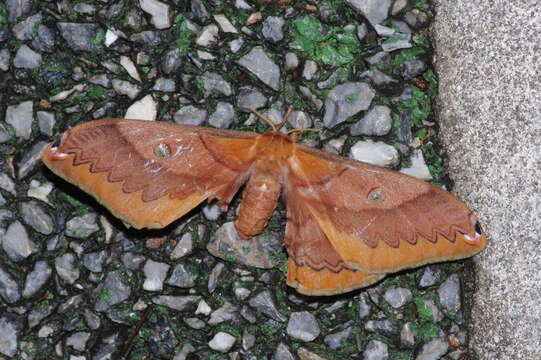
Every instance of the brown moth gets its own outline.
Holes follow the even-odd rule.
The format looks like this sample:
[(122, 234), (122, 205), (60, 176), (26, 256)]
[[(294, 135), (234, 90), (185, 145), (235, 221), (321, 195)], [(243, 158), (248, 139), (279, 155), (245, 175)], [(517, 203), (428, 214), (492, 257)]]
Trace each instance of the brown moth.
[(247, 239), (262, 232), (277, 205), (281, 192), (285, 195), (287, 218), (285, 241), (288, 257), (287, 283), (302, 293), (312, 295), (327, 295), (343, 293), (372, 284), (390, 273), (431, 263), (470, 257), (485, 248), (487, 241), (475, 216), (464, 203), (448, 192), (421, 180), (383, 168), (337, 156), (295, 143), (296, 137), (280, 133), (274, 129), (264, 134), (216, 129), (160, 122), (120, 119), (107, 119), (84, 123), (67, 131), (43, 152), (43, 161), (55, 174), (76, 185), (94, 197), (117, 217), (135, 228), (163, 228), (206, 200), (216, 200), (224, 211), (241, 186), (245, 186), (235, 225), (239, 235)]

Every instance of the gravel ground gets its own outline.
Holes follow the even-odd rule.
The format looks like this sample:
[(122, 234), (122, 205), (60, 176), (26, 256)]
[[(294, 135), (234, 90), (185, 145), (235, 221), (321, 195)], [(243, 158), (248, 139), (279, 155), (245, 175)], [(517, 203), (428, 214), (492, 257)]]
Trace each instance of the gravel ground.
[(541, 187), (539, 180), (541, 165), (541, 75), (539, 37), (541, 30), (541, 7), (538, 1), (513, 2), (487, 1), (481, 2), (457, 1), (452, 3), (440, 2), (433, 31), (437, 52), (436, 62), (440, 81), (440, 117), (444, 144), (450, 155), (449, 168), (456, 185), (456, 193), (466, 200), (478, 214), (488, 231), (492, 244), (476, 260), (478, 290), (474, 293), (472, 347), (481, 359), (541, 359), (541, 305), (538, 298), (541, 293), (541, 243), (540, 239)]
[(231, 230), (238, 198), (226, 214), (211, 204), (195, 209), (190, 215), (162, 231), (130, 231), (86, 195), (52, 175), (40, 164), (39, 155), (46, 143), (66, 129), (81, 122), (108, 117), (124, 117), (264, 132), (269, 128), (248, 111), (254, 107), (279, 123), (288, 108), (295, 109), (287, 124), (287, 129), (311, 127), (325, 129), (322, 133), (305, 132), (301, 139), (305, 144), (402, 171), (450, 189), (437, 139), (439, 129), (431, 110), (439, 87), (431, 63), (432, 54), (428, 31), (434, 12), (429, 1), (363, 0), (315, 2), (220, 0), (165, 1), (51, 2), (6, 0), (0, 7), (0, 266), (0, 358), (31, 359), (194, 359), (458, 359), (468, 356), (470, 307), (463, 299), (471, 299), (471, 260), (435, 265), (394, 275), (372, 287), (336, 297), (305, 297), (284, 285), (285, 254), (282, 243), (285, 215), (281, 204), (264, 233), (250, 244), (249, 252)]

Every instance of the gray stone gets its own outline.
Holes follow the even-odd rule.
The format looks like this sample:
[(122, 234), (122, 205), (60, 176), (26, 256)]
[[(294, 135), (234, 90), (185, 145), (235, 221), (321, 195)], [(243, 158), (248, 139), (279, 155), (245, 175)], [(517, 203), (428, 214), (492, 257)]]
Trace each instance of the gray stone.
[(213, 293), (218, 285), (218, 281), (221, 274), (225, 266), (223, 263), (219, 262), (214, 267), (211, 271), (208, 282), (207, 286), (209, 293)]
[(299, 66), (299, 59), (297, 55), (293, 52), (287, 52), (285, 56), (285, 67), (286, 71), (291, 71), (295, 69)]
[(426, 25), (428, 20), (428, 15), (418, 9), (412, 9), (412, 10), (406, 13), (403, 18), (410, 25), (415, 28), (420, 28)]
[(392, 8), (391, 13), (392, 15), (396, 15), (406, 8), (408, 4), (408, 0), (396, 0), (393, 5)]
[(363, 24), (358, 25), (356, 31), (357, 38), (361, 41), (365, 38), (368, 32), (368, 31), (367, 27), (365, 23), (361, 23)]
[(363, 360), (386, 360), (389, 358), (388, 349), (388, 345), (378, 340), (370, 340), (367, 345), (363, 353)]
[(420, 279), (419, 280), (419, 286), (424, 288), (429, 287), (435, 285), (438, 280), (439, 280), (441, 275), (439, 269), (436, 268), (432, 266), (428, 266), (423, 269), (423, 272)]
[(461, 288), (459, 276), (456, 274), (452, 274), (447, 280), (442, 283), (438, 289), (438, 294), (440, 303), (448, 310), (454, 313), (458, 312), (461, 307)]
[(400, 172), (410, 176), (416, 177), (423, 180), (428, 181), (432, 180), (432, 176), (428, 167), (425, 162), (422, 150), (417, 149), (412, 152), (410, 157), (411, 165), (410, 167), (400, 169)]
[(377, 86), (384, 86), (399, 82), (397, 80), (384, 73), (379, 70), (375, 69), (370, 69), (360, 74), (359, 77), (362, 80), (370, 80)]
[(78, 238), (86, 238), (96, 232), (100, 230), (100, 228), (97, 222), (97, 215), (94, 213), (88, 213), (83, 215), (75, 217), (69, 220), (66, 224), (66, 235), (71, 237)]
[(40, 206), (38, 202), (34, 201), (30, 201), (21, 203), (20, 208), (21, 214), (25, 223), (29, 225), (36, 231), (45, 235), (51, 234), (54, 230), (54, 222), (51, 216), (45, 212), (45, 210)]
[(166, 92), (174, 92), (176, 91), (176, 87), (175, 80), (173, 79), (165, 78), (161, 77), (157, 79), (153, 87), (153, 90), (157, 91)]
[(315, 317), (310, 313), (306, 311), (300, 312), (293, 312), (290, 316), (286, 330), (287, 334), (292, 338), (297, 341), (307, 342), (312, 341), (318, 337), (320, 333), (320, 329)]
[(170, 255), (170, 259), (173, 260), (177, 260), (191, 253), (193, 249), (193, 245), (192, 234), (190, 233), (184, 233), (172, 251)]
[(219, 217), (221, 214), (220, 206), (216, 203), (212, 203), (204, 205), (202, 210), (204, 215), (207, 220), (212, 221), (216, 221)]
[(92, 330), (96, 330), (100, 328), (101, 324), (101, 318), (89, 309), (85, 309), (84, 312), (84, 317), (86, 325)]
[(38, 111), (37, 113), (37, 117), (39, 126), (41, 133), (46, 134), (44, 135), (52, 136), (53, 134), (53, 130), (56, 122), (54, 113), (50, 112), (42, 111)]
[(287, 120), (290, 125), (294, 128), (299, 129), (303, 129), (311, 128), (312, 124), (313, 124), (312, 120), (309, 115), (305, 112), (304, 111), (300, 111), (294, 110), (296, 111), (292, 111)]
[(4, 71), (8, 71), (9, 70), (10, 62), (11, 55), (9, 49), (5, 48), (1, 49), (0, 50), (0, 70)]
[(8, 13), (8, 19), (9, 23), (14, 23), (21, 17), (27, 15), (31, 12), (32, 8), (32, 0), (6, 0), (5, 3)]
[(18, 104), (18, 105), (7, 106), (5, 121), (13, 127), (15, 131), (15, 135), (20, 138), (27, 140), (30, 138), (32, 131), (32, 124), (34, 119), (33, 114), (33, 101), (26, 101)]
[(155, 0), (138, 0), (142, 10), (151, 15), (151, 22), (155, 28), (160, 29), (166, 29), (172, 26), (172, 14), (170, 10), (170, 6), (168, 4)]
[(280, 41), (284, 38), (283, 27), (285, 25), (285, 21), (282, 17), (269, 16), (265, 18), (262, 24), (262, 34), (265, 39), (266, 40), (273, 43), (276, 43)]
[(345, 329), (328, 335), (324, 337), (324, 343), (330, 348), (334, 350), (335, 350), (342, 346), (342, 344), (346, 343), (348, 338), (350, 337), (352, 332), (352, 329), (353, 328), (349, 327)]
[(62, 303), (60, 305), (57, 312), (61, 314), (65, 314), (70, 312), (74, 310), (82, 305), (84, 301), (84, 298), (82, 294), (78, 294), (70, 297), (67, 299)]
[(17, 195), (15, 184), (15, 183), (10, 176), (6, 173), (0, 173), (0, 189), (1, 189), (15, 196)]
[(216, 21), (219, 25), (221, 29), (224, 33), (229, 33), (238, 34), (238, 31), (225, 15), (221, 14), (215, 14), (213, 16)]
[(416, 357), (416, 360), (436, 360), (440, 359), (448, 352), (449, 346), (447, 339), (443, 338), (438, 338), (431, 340), (423, 345), (420, 352)]
[(410, 290), (406, 288), (390, 288), (386, 290), (384, 296), (385, 300), (394, 308), (399, 308), (403, 306), (412, 301), (413, 296)]
[(237, 306), (226, 301), (224, 305), (212, 312), (208, 321), (208, 324), (214, 326), (223, 322), (230, 321), (236, 318), (239, 310)]
[(274, 355), (273, 360), (295, 360), (294, 356), (289, 349), (287, 345), (281, 342), (276, 348)]
[(234, 257), (236, 261), (243, 264), (260, 268), (272, 268), (276, 265), (276, 261), (272, 256), (272, 252), (281, 251), (283, 245), (281, 240), (276, 234), (265, 232), (252, 238), (249, 240), (241, 239), (238, 235), (233, 222), (229, 222), (222, 225), (215, 233), (207, 244), (207, 250), (213, 255), (224, 260), (228, 260)]
[(65, 253), (55, 259), (55, 267), (56, 271), (60, 278), (69, 284), (74, 284), (78, 279), (80, 275), (79, 267), (75, 263), (76, 259), (73, 253)]
[(356, 143), (351, 147), (349, 157), (355, 160), (368, 163), (374, 165), (386, 167), (391, 167), (395, 166), (399, 163), (400, 159), (398, 152), (394, 147), (383, 142), (375, 142), (369, 139), (365, 141), (360, 141)]
[(161, 65), (162, 70), (166, 74), (170, 74), (175, 72), (179, 69), (182, 64), (182, 59), (180, 51), (178, 48), (172, 48), (165, 53)]
[(174, 118), (175, 122), (187, 125), (199, 125), (203, 124), (206, 120), (208, 115), (206, 110), (201, 109), (191, 105), (183, 107), (174, 114)]
[(363, 319), (367, 317), (371, 314), (371, 306), (369, 302), (368, 296), (367, 296), (363, 294), (363, 295), (360, 296), (358, 304), (358, 314), (360, 319)]
[(435, 303), (432, 299), (423, 299), (424, 305), (431, 311), (434, 324), (435, 323), (437, 323), (443, 320), (444, 316), (442, 312), (440, 311)]
[(187, 267), (183, 264), (177, 264), (174, 268), (169, 278), (166, 282), (169, 285), (182, 288), (190, 288), (195, 286), (195, 281), (197, 276), (191, 273)]
[(239, 38), (234, 40), (233, 40), (228, 43), (229, 45), (230, 50), (234, 53), (238, 53), (242, 47), (245, 43), (245, 40), (241, 38)]
[(209, 342), (208, 344), (211, 349), (224, 353), (228, 352), (233, 346), (236, 341), (235, 337), (227, 333), (223, 332), (218, 332)]
[(250, 86), (240, 87), (237, 99), (237, 105), (240, 109), (244, 111), (249, 112), (253, 109), (258, 109), (265, 106), (267, 102), (267, 98), (256, 88)]
[(0, 354), (10, 357), (15, 356), (19, 343), (18, 339), (22, 328), (16, 316), (9, 316), (14, 314), (6, 312), (5, 310), (0, 318)]
[(96, 311), (101, 312), (107, 311), (110, 307), (120, 303), (129, 298), (131, 294), (131, 290), (130, 285), (124, 282), (122, 272), (117, 270), (108, 273), (104, 282), (99, 285), (94, 292), (97, 298), (94, 306)]
[(217, 73), (206, 71), (201, 77), (201, 81), (203, 82), (203, 86), (207, 94), (210, 95), (214, 94), (228, 96), (232, 95), (232, 91), (231, 86), (227, 81), (225, 81), (221, 75)]
[(29, 236), (24, 226), (18, 221), (11, 223), (4, 234), (0, 234), (0, 239), (3, 248), (9, 258), (13, 261), (18, 262), (27, 258), (38, 250), (36, 245)]
[(144, 267), (145, 280), (143, 285), (143, 289), (149, 291), (161, 291), (163, 288), (163, 283), (167, 275), (170, 265), (166, 264), (167, 263), (156, 262), (150, 259), (148, 259), (145, 264)]
[(389, 320), (371, 320), (365, 323), (365, 329), (377, 333), (385, 336), (392, 337), (399, 335), (399, 328)]
[(13, 26), (12, 30), (15, 36), (19, 40), (24, 41), (31, 40), (34, 29), (41, 22), (42, 18), (41, 12), (31, 16)]
[(219, 30), (217, 26), (213, 24), (207, 26), (205, 26), (200, 33), (196, 40), (196, 44), (201, 46), (204, 47), (212, 47), (216, 45), (217, 45), (218, 39)]
[(265, 290), (252, 297), (249, 302), (249, 305), (260, 312), (275, 320), (279, 322), (284, 322), (288, 318), (281, 314), (278, 309), (276, 303), (269, 290)]
[(364, 16), (373, 26), (380, 23), (387, 19), (389, 10), (391, 4), (391, 0), (346, 0), (346, 3), (354, 9), (360, 14)]
[(318, 68), (317, 64), (315, 61), (311, 60), (306, 60), (304, 66), (302, 75), (304, 79), (308, 80), (309, 81), (313, 79), (316, 75)]
[(28, 324), (29, 328), (32, 328), (38, 325), (41, 321), (47, 317), (52, 313), (56, 306), (56, 304), (46, 304), (43, 306), (39, 306), (39, 308), (34, 307), (29, 313), (27, 318), (28, 320)]
[(404, 63), (404, 69), (403, 67), (402, 75), (406, 80), (410, 80), (422, 74), (427, 68), (427, 66), (425, 62), (419, 59), (414, 59), (410, 60), (406, 60)]
[(83, 264), (86, 268), (92, 272), (96, 273), (100, 273), (103, 271), (103, 267), (104, 263), (107, 258), (107, 254), (105, 250), (96, 252), (86, 253), (83, 256)]
[(278, 91), (280, 76), (280, 69), (273, 61), (263, 50), (262, 46), (257, 46), (241, 58), (239, 59), (238, 63), (256, 76), (264, 83), (273, 89)]
[(203, 24), (207, 22), (210, 18), (209, 14), (202, 0), (192, 0), (191, 3), (191, 12), (194, 20), (201, 24)]
[(99, 85), (105, 88), (109, 88), (111, 84), (110, 78), (109, 78), (108, 74), (103, 73), (105, 74), (97, 74), (93, 75), (89, 78), (89, 82), (93, 84)]
[(411, 322), (407, 322), (402, 328), (400, 332), (400, 344), (404, 347), (408, 348), (412, 348), (415, 344), (415, 333), (413, 329), (413, 325)]
[(139, 85), (132, 83), (128, 81), (117, 79), (113, 79), (112, 82), (113, 89), (120, 95), (124, 95), (129, 97), (129, 98), (133, 100), (138, 96), (142, 89)]
[(325, 114), (323, 120), (324, 123), (327, 128), (331, 128), (345, 121), (350, 117), (364, 110), (368, 109), (375, 95), (375, 91), (366, 83), (358, 83), (348, 82), (335, 87), (329, 92), (326, 100), (325, 101)]
[(395, 34), (394, 36), (385, 40), (381, 45), (382, 49), (387, 52), (392, 52), (401, 49), (410, 48), (414, 45), (411, 44), (411, 34)]
[(0, 266), (0, 295), (4, 301), (10, 304), (17, 302), (20, 299), (21, 295), (18, 284), (10, 273), (7, 272), (4, 268)]
[(104, 37), (104, 32), (98, 24), (90, 23), (76, 23), (60, 22), (56, 24), (60, 28), (61, 35), (68, 43), (69, 46), (75, 51), (85, 51), (87, 52), (94, 51), (101, 46), (101, 41), (97, 41)]
[(75, 332), (75, 333), (69, 336), (66, 340), (66, 346), (71, 347), (76, 350), (79, 351), (84, 351), (86, 347), (86, 344), (91, 334), (88, 332)]
[(40, 24), (37, 28), (37, 36), (34, 37), (32, 41), (32, 47), (37, 50), (43, 52), (52, 52), (56, 44), (56, 39), (54, 31), (48, 27), (44, 25)]
[(34, 265), (34, 269), (27, 275), (24, 287), (22, 294), (24, 298), (28, 298), (32, 296), (37, 293), (48, 280), (52, 273), (52, 269), (46, 261), (39, 260)]
[(187, 317), (183, 318), (183, 321), (190, 327), (197, 330), (203, 329), (206, 325), (206, 323), (198, 318), (196, 317), (185, 318)]
[(211, 114), (208, 121), (211, 126), (218, 128), (222, 128), (226, 129), (230, 127), (231, 124), (235, 118), (235, 113), (233, 105), (229, 103), (225, 102), (219, 102), (216, 106), (215, 113)]
[(384, 105), (375, 105), (361, 120), (351, 127), (350, 131), (351, 135), (355, 136), (362, 135), (374, 135), (381, 136), (386, 135), (390, 131), (392, 126), (391, 109)]
[(38, 141), (29, 149), (25, 152), (21, 159), (17, 162), (18, 172), (18, 179), (23, 179), (27, 176), (39, 165), (41, 165), (41, 156), (43, 151), (48, 144), (48, 141)]
[(193, 295), (179, 296), (161, 295), (152, 299), (153, 303), (160, 305), (165, 306), (177, 311), (184, 312), (193, 311), (195, 308), (195, 304), (200, 300), (200, 296), (191, 296)]

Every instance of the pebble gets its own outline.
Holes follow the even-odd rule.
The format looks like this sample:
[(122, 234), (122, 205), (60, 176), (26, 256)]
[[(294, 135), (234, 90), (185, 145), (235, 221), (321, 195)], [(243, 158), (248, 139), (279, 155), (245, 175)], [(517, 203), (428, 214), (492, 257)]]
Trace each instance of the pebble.
[(346, 3), (354, 9), (360, 14), (364, 16), (373, 26), (377, 24), (381, 23), (387, 19), (389, 10), (391, 4), (391, 0), (346, 0)]
[(215, 14), (213, 16), (215, 20), (218, 24), (221, 29), (224, 33), (229, 33), (238, 34), (238, 31), (225, 15), (221, 14)]
[(389, 359), (388, 349), (388, 345), (378, 340), (370, 340), (367, 345), (363, 353), (363, 360), (385, 360)]
[(160, 295), (152, 299), (152, 302), (158, 305), (166, 306), (167, 307), (180, 312), (187, 312), (191, 311), (195, 308), (195, 304), (200, 300), (200, 296), (196, 296), (188, 295), (182, 296)]
[(436, 360), (440, 359), (448, 352), (449, 346), (448, 341), (444, 338), (436, 338), (424, 344), (416, 358), (416, 360)]
[(218, 36), (219, 30), (217, 26), (213, 24), (207, 26), (205, 26), (200, 33), (197, 39), (196, 40), (196, 44), (201, 46), (204, 47), (212, 47), (216, 45), (217, 45), (218, 40)]
[(214, 326), (221, 323), (234, 320), (237, 316), (239, 310), (237, 306), (228, 302), (224, 302), (226, 303), (211, 313), (208, 322), (209, 325)]
[(355, 160), (383, 167), (391, 167), (395, 166), (399, 163), (400, 159), (398, 151), (394, 147), (383, 142), (375, 142), (369, 139), (365, 141), (359, 141), (351, 147), (349, 157)]
[(290, 316), (286, 330), (287, 334), (293, 339), (297, 341), (308, 342), (315, 340), (320, 334), (320, 329), (315, 317), (310, 313), (306, 311), (300, 312), (293, 312)]
[(197, 308), (195, 312), (196, 315), (201, 314), (207, 316), (212, 312), (212, 308), (202, 299), (201, 299), (198, 304)]
[(170, 255), (170, 259), (173, 260), (177, 260), (191, 253), (193, 249), (193, 245), (192, 234), (190, 233), (184, 233), (172, 251)]
[(287, 345), (282, 342), (280, 342), (276, 348), (274, 355), (274, 360), (295, 360), (294, 356), (289, 349)]
[(432, 176), (429, 169), (426, 164), (421, 150), (419, 149), (413, 151), (410, 157), (411, 163), (411, 167), (399, 169), (401, 173), (415, 177), (423, 180), (428, 181), (432, 180)]
[(155, 121), (157, 117), (158, 108), (158, 104), (150, 94), (137, 101), (132, 104), (127, 110), (123, 118), (131, 119), (135, 119), (151, 121)]
[(281, 314), (278, 308), (274, 299), (269, 290), (265, 290), (252, 297), (249, 301), (249, 305), (258, 311), (266, 315), (272, 319), (279, 322), (284, 322), (288, 318)]
[(100, 230), (100, 228), (97, 222), (98, 219), (96, 213), (88, 213), (83, 215), (75, 217), (69, 220), (66, 224), (66, 235), (70, 237), (79, 238), (83, 239), (88, 237), (94, 233)]
[(349, 129), (352, 136), (365, 135), (371, 135), (382, 136), (388, 134), (392, 126), (391, 109), (384, 105), (376, 105), (360, 120)]
[(388, 320), (369, 320), (365, 325), (365, 329), (372, 332), (375, 332), (384, 336), (393, 337), (399, 334), (399, 330), (398, 327)]
[(213, 72), (206, 71), (201, 77), (202, 82), (207, 95), (220, 95), (229, 96), (233, 94), (232, 89), (230, 84), (226, 81), (224, 79), (220, 74)]
[(18, 284), (10, 273), (4, 268), (0, 265), (0, 295), (4, 301), (10, 304), (17, 302), (20, 299), (21, 295)]
[(13, 61), (13, 65), (18, 68), (27, 69), (36, 69), (40, 67), (42, 62), (42, 55), (28, 47), (27, 45), (23, 44), (18, 50)]
[(211, 114), (208, 121), (210, 125), (217, 128), (221, 128), (226, 129), (230, 127), (235, 118), (235, 113), (233, 105), (227, 102), (218, 102), (216, 106), (215, 112)]
[(32, 227), (36, 231), (40, 233), (45, 235), (49, 235), (53, 232), (54, 228), (54, 223), (52, 217), (48, 214), (45, 211), (36, 201), (31, 201), (27, 202), (20, 203), (20, 208), (21, 214), (25, 223)]
[(127, 56), (121, 56), (120, 59), (120, 64), (127, 72), (130, 76), (131, 77), (141, 83), (141, 79), (136, 67), (133, 61)]
[(398, 82), (397, 80), (379, 70), (375, 69), (370, 69), (360, 74), (359, 77), (362, 80), (368, 80), (372, 81), (373, 84), (380, 87), (390, 85)]
[(10, 176), (6, 173), (0, 173), (0, 189), (1, 189), (15, 196), (17, 194), (16, 190), (15, 183)]
[(410, 290), (405, 288), (390, 288), (386, 290), (384, 296), (385, 300), (394, 308), (399, 308), (409, 303), (413, 300), (413, 296)]
[(144, 267), (145, 280), (143, 284), (143, 289), (147, 291), (161, 291), (163, 288), (163, 283), (167, 275), (170, 265), (166, 264), (167, 263), (156, 262), (150, 259), (148, 259), (145, 264)]
[(190, 288), (195, 286), (195, 281), (197, 276), (190, 272), (187, 266), (183, 264), (177, 264), (174, 268), (169, 278), (166, 282), (169, 285), (181, 288)]
[(91, 334), (88, 332), (76, 332), (70, 336), (66, 339), (66, 346), (71, 347), (76, 350), (79, 351), (84, 351), (86, 347), (86, 344), (89, 339)]
[(351, 335), (352, 331), (352, 327), (349, 327), (345, 329), (328, 335), (324, 337), (324, 343), (330, 348), (334, 350), (340, 348), (343, 344), (347, 343), (348, 339)]
[(27, 41), (32, 39), (32, 33), (37, 25), (42, 21), (42, 16), (40, 12), (36, 14), (28, 17), (24, 20), (20, 22), (13, 26), (12, 30), (14, 35), (18, 40), (23, 41)]
[(37, 293), (48, 280), (52, 273), (52, 269), (46, 261), (42, 261), (40, 260), (35, 263), (32, 271), (27, 275), (25, 283), (22, 294), (23, 298), (28, 298), (32, 296)]
[(238, 93), (237, 100), (237, 106), (242, 110), (249, 113), (253, 109), (258, 109), (264, 107), (267, 103), (267, 99), (257, 88), (249, 86), (245, 86), (240, 88)]
[(218, 281), (221, 274), (225, 266), (223, 263), (220, 262), (215, 265), (211, 271), (208, 282), (207, 286), (209, 293), (213, 293), (218, 285)]
[(95, 310), (99, 312), (107, 311), (109, 308), (124, 301), (130, 297), (132, 291), (128, 283), (123, 278), (124, 276), (121, 270), (115, 270), (108, 273), (104, 282), (99, 285), (94, 292), (97, 297), (95, 304)]
[(413, 329), (413, 325), (411, 322), (407, 322), (402, 328), (400, 332), (400, 342), (402, 346), (408, 348), (412, 348), (415, 344), (415, 333)]
[(438, 289), (439, 300), (442, 306), (448, 310), (454, 313), (458, 312), (461, 307), (461, 289), (460, 280), (457, 274), (453, 274), (446, 280), (442, 283)]
[(90, 271), (96, 273), (101, 273), (103, 270), (103, 265), (107, 258), (107, 254), (105, 250), (100, 251), (87, 253), (83, 255), (83, 265)]
[(241, 239), (238, 235), (233, 222), (229, 222), (222, 225), (211, 238), (207, 245), (207, 249), (212, 255), (225, 260), (230, 260), (234, 258), (236, 262), (260, 268), (272, 268), (277, 265), (272, 255), (275, 251), (281, 251), (283, 245), (281, 240), (276, 234), (265, 232), (252, 238), (249, 240)]
[(171, 74), (176, 72), (182, 65), (182, 59), (181, 54), (178, 48), (173, 48), (168, 50), (167, 50), (162, 58), (161, 67), (165, 74)]
[(142, 10), (146, 12), (151, 15), (151, 22), (156, 29), (166, 29), (172, 26), (172, 15), (173, 15), (170, 11), (170, 7), (168, 4), (155, 0), (139, 0), (140, 5)]
[(16, 221), (11, 223), (4, 234), (0, 233), (0, 240), (2, 244), (2, 247), (7, 255), (12, 261), (18, 262), (27, 258), (39, 250), (33, 240), (30, 238), (26, 229), (19, 221)]
[(420, 279), (419, 280), (419, 286), (423, 288), (429, 287), (435, 285), (438, 280), (439, 280), (441, 275), (439, 270), (438, 269), (433, 267), (434, 266), (426, 266), (428, 267), (424, 267), (423, 272)]
[(36, 113), (37, 117), (39, 126), (41, 133), (46, 134), (44, 135), (52, 136), (53, 134), (53, 130), (56, 123), (56, 121), (54, 113), (50, 112), (43, 111), (39, 111)]
[(139, 85), (132, 83), (128, 81), (117, 79), (113, 79), (112, 82), (113, 89), (120, 95), (124, 95), (129, 97), (129, 98), (133, 100), (138, 96), (142, 89)]
[(69, 46), (75, 51), (84, 51), (88, 52), (95, 51), (100, 45), (94, 40), (104, 36), (104, 32), (99, 25), (91, 23), (76, 23), (60, 22), (56, 24), (60, 28), (61, 35), (68, 43)]
[(5, 118), (6, 123), (12, 126), (15, 131), (15, 135), (20, 138), (27, 140), (30, 138), (32, 131), (32, 125), (34, 120), (33, 113), (33, 101), (25, 101), (16, 105), (12, 105), (7, 107)]
[(284, 39), (283, 26), (285, 25), (285, 21), (282, 17), (270, 16), (263, 21), (262, 26), (262, 34), (264, 39), (272, 43), (276, 43)]
[(375, 91), (366, 83), (358, 83), (348, 82), (335, 87), (329, 92), (326, 100), (325, 101), (325, 114), (323, 119), (324, 127), (331, 128), (345, 121), (352, 116), (355, 115), (361, 111), (368, 109), (375, 95)]
[(411, 43), (411, 34), (397, 34), (392, 37), (382, 42), (381, 46), (384, 51), (388, 52), (392, 52), (401, 49), (411, 48), (413, 46)]
[(69, 284), (74, 284), (79, 278), (80, 274), (80, 270), (76, 263), (76, 259), (73, 253), (65, 253), (55, 259), (55, 267), (56, 271), (60, 278)]
[(10, 357), (15, 356), (19, 343), (18, 339), (22, 328), (21, 324), (17, 321), (17, 317), (12, 313), (8, 313), (6, 310), (0, 317), (0, 332), (1, 336), (0, 347), (0, 354)]
[(198, 126), (202, 124), (206, 121), (208, 116), (207, 111), (196, 107), (191, 105), (183, 107), (174, 114), (174, 118), (175, 122), (182, 124), (189, 125), (196, 125)]
[(228, 352), (232, 348), (236, 341), (235, 337), (227, 333), (223, 332), (218, 332), (209, 342), (208, 344), (211, 349), (224, 353)]
[(20, 159), (17, 163), (18, 172), (17, 176), (19, 180), (23, 179), (27, 176), (34, 171), (37, 166), (41, 165), (41, 155), (44, 149), (48, 145), (48, 141), (38, 141), (27, 150)]
[(311, 60), (307, 60), (304, 65), (303, 72), (302, 74), (303, 78), (309, 81), (313, 79), (315, 77), (318, 70), (318, 67), (316, 62)]
[(280, 69), (266, 53), (261, 46), (256, 46), (245, 55), (239, 59), (238, 63), (256, 76), (264, 83), (273, 89), (278, 91), (280, 78)]

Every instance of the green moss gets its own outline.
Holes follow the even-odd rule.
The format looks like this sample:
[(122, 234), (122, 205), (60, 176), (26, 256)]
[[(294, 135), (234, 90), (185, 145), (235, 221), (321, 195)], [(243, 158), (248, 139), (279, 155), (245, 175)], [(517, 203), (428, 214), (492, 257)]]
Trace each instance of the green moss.
[(0, 3), (0, 29), (2, 29), (8, 25), (8, 13), (6, 7), (4, 3)]
[(435, 99), (438, 95), (438, 82), (436, 74), (430, 69), (423, 74), (423, 78), (429, 83), (428, 89), (428, 93), (430, 97), (430, 98)]
[(413, 353), (409, 352), (396, 351), (390, 350), (389, 353), (389, 359), (392, 360), (412, 360), (415, 358), (414, 357)]
[(341, 27), (329, 27), (325, 32), (323, 26), (315, 16), (308, 15), (303, 18), (294, 20), (290, 33), (291, 38), (295, 39), (289, 45), (299, 49), (304, 56), (313, 60), (320, 64), (335, 66), (339, 66), (353, 62), (361, 50), (359, 42), (356, 36), (354, 27), (347, 28)]
[(104, 98), (105, 96), (105, 90), (103, 87), (99, 86), (91, 86), (87, 92), (86, 93), (86, 94), (90, 99), (95, 100), (100, 100)]
[(175, 19), (175, 30), (177, 37), (175, 43), (177, 47), (182, 55), (186, 55), (191, 47), (194, 43), (194, 40), (197, 34), (190, 28), (187, 15), (183, 14), (179, 14)]
[(426, 53), (426, 51), (423, 47), (419, 46), (415, 46), (407, 49), (403, 49), (394, 56), (393, 60), (393, 64), (397, 65), (401, 65), (406, 61), (413, 60), (416, 56), (421, 55)]
[(105, 286), (101, 289), (99, 296), (98, 295), (99, 300), (104, 301), (106, 302), (110, 300), (112, 296), (111, 290)]
[(422, 90), (415, 86), (411, 85), (407, 86), (412, 90), (412, 98), (410, 99), (401, 101), (398, 105), (399, 112), (402, 112), (406, 109), (411, 109), (412, 113), (412, 119), (411, 117), (412, 124), (418, 127), (421, 127), (424, 121), (428, 119), (430, 113), (431, 107), (430, 98)]

